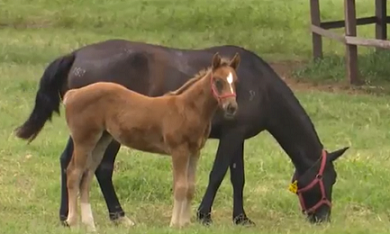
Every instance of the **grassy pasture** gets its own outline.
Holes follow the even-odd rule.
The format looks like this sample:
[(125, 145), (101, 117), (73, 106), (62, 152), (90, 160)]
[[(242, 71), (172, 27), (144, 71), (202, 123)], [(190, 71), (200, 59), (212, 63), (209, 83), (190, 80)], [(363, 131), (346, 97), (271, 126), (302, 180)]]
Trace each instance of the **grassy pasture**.
[[(33, 105), (38, 81), (46, 65), (57, 56), (87, 44), (111, 38), (120, 38), (150, 42), (185, 48), (197, 48), (221, 44), (237, 44), (253, 50), (269, 61), (292, 60), (307, 61), (311, 56), (311, 39), (308, 29), (308, 1), (234, 0), (207, 1), (203, 0), (134, 0), (130, 1), (86, 0), (0, 0), (0, 109), (2, 114), (0, 129), (0, 234), (28, 233), (35, 234), (58, 233), (70, 233), (58, 224), (59, 194), (60, 190), (59, 157), (65, 145), (68, 133), (63, 116), (54, 118), (53, 123), (48, 123), (38, 138), (30, 146), (14, 137), (12, 130), (25, 120)], [(132, 230), (114, 226), (109, 222), (105, 204), (95, 181), (91, 192), (94, 215), (100, 233), (314, 233), (387, 233), (389, 229), (390, 202), (388, 190), (390, 186), (389, 139), (389, 107), (387, 96), (322, 92), (317, 90), (295, 91), (298, 98), (311, 117), (324, 145), (331, 151), (350, 144), (351, 148), (337, 163), (338, 181), (334, 189), (334, 200), (333, 221), (331, 225), (311, 226), (300, 216), (298, 199), (286, 190), (294, 168), (287, 156), (269, 134), (265, 132), (247, 141), (245, 147), (246, 181), (244, 201), (247, 214), (258, 224), (254, 228), (235, 227), (231, 224), (232, 190), (228, 174), (217, 194), (213, 209), (214, 225), (207, 229), (195, 223), (184, 231), (168, 229), (172, 201), (170, 189), (172, 181), (170, 159), (122, 148), (118, 156), (114, 181), (120, 200), (128, 215), (139, 224)], [(328, 57), (321, 64), (311, 64), (294, 72), (298, 77), (311, 79), (336, 81), (344, 79), (342, 57), (345, 49), (337, 42), (324, 39), (324, 51)], [(367, 48), (360, 48), (363, 73), (368, 80), (385, 79), (389, 73), (386, 69), (388, 54), (384, 52), (378, 54)], [(211, 139), (203, 151), (198, 171), (198, 188), (193, 208), (194, 213), (205, 190), (218, 142)], [(322, 18), (329, 20), (342, 18), (342, 0), (337, 0), (322, 1)], [(357, 0), (359, 16), (370, 16), (374, 10), (372, 1)], [(363, 26), (358, 29), (359, 35), (373, 37), (373, 26)]]

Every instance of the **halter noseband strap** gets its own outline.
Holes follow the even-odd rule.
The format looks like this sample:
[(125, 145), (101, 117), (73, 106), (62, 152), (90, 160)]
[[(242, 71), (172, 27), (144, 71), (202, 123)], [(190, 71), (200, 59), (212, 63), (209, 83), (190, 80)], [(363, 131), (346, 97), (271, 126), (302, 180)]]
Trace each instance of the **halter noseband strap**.
[[(327, 155), (325, 150), (322, 150), (322, 158), (320, 168), (318, 173), (315, 178), (311, 183), (306, 186), (302, 188), (297, 190), (297, 195), (298, 195), (302, 210), (302, 212), (307, 214), (315, 212), (320, 206), (325, 205), (331, 207), (332, 205), (328, 198), (327, 199), (326, 194), (325, 187), (323, 181), (323, 175), (326, 164), (327, 159)], [(304, 193), (312, 189), (316, 184), (319, 184), (321, 193), (321, 200), (316, 203), (315, 205), (310, 208), (306, 208), (305, 202), (303, 198), (303, 193)]]
[(217, 90), (213, 81), (214, 80), (213, 77), (212, 72), (210, 75), (210, 80), (212, 93), (215, 98), (216, 98), (219, 104), (222, 100), (223, 99), (230, 97), (236, 97), (236, 93), (235, 92), (223, 94), (224, 95), (220, 95)]

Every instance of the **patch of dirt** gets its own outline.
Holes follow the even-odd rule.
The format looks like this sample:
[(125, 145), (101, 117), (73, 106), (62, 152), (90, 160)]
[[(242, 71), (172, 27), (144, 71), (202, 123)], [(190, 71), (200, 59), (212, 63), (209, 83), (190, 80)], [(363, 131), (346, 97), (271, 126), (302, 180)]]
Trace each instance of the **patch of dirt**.
[(340, 92), (350, 94), (374, 94), (387, 93), (383, 87), (379, 86), (370, 86), (366, 85), (358, 86), (351, 86), (347, 80), (342, 82), (324, 83), (315, 82), (305, 81), (301, 81), (296, 79), (292, 77), (292, 73), (294, 70), (304, 66), (304, 62), (298, 61), (283, 61), (279, 62), (271, 62), (270, 64), (271, 66), (287, 84), (293, 91), (310, 91), (314, 90), (328, 92)]

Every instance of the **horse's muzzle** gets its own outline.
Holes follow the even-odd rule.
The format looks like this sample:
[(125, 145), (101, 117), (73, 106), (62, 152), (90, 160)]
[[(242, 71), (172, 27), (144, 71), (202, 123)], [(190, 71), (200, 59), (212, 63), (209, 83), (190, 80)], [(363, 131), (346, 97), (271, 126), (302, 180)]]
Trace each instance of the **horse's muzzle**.
[(230, 119), (234, 117), (236, 115), (238, 108), (236, 104), (228, 103), (227, 104), (223, 106), (224, 112), (225, 117)]
[(307, 217), (308, 221), (313, 224), (325, 223), (330, 222), (330, 209), (327, 207), (322, 207), (322, 209), (320, 209), (315, 213), (309, 214)]

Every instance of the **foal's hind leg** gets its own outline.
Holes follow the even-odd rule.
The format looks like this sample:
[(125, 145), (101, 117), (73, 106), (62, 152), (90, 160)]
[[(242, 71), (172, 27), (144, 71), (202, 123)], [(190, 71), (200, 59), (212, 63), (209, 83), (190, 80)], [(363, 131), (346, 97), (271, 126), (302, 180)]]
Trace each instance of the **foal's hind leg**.
[(68, 199), (68, 205), (69, 209), (68, 216), (65, 222), (68, 226), (73, 227), (77, 225), (77, 198), (79, 190), (80, 182), (84, 172), (86, 169), (88, 157), (89, 157), (93, 148), (89, 146), (89, 149), (80, 147), (76, 147), (75, 143), (75, 149), (71, 161), (68, 166), (67, 171), (67, 177)]
[(102, 160), (104, 153), (106, 149), (112, 140), (112, 136), (106, 134), (101, 137), (96, 146), (92, 152), (86, 174), (81, 183), (80, 188), (81, 215), (82, 223), (87, 226), (88, 231), (96, 231), (96, 229), (93, 216), (89, 197), (90, 187), (96, 169), (99, 165)]
[(73, 138), (74, 144), (74, 148), (73, 155), (71, 161), (68, 166), (67, 171), (67, 178), (68, 200), (68, 204), (69, 210), (67, 220), (64, 222), (71, 227), (77, 226), (77, 198), (80, 186), (80, 184), (83, 174), (86, 170), (88, 165), (88, 159), (89, 161), (93, 150), (94, 149), (99, 138), (100, 138), (99, 133), (94, 134), (89, 134), (85, 136), (79, 136), (77, 139)]

